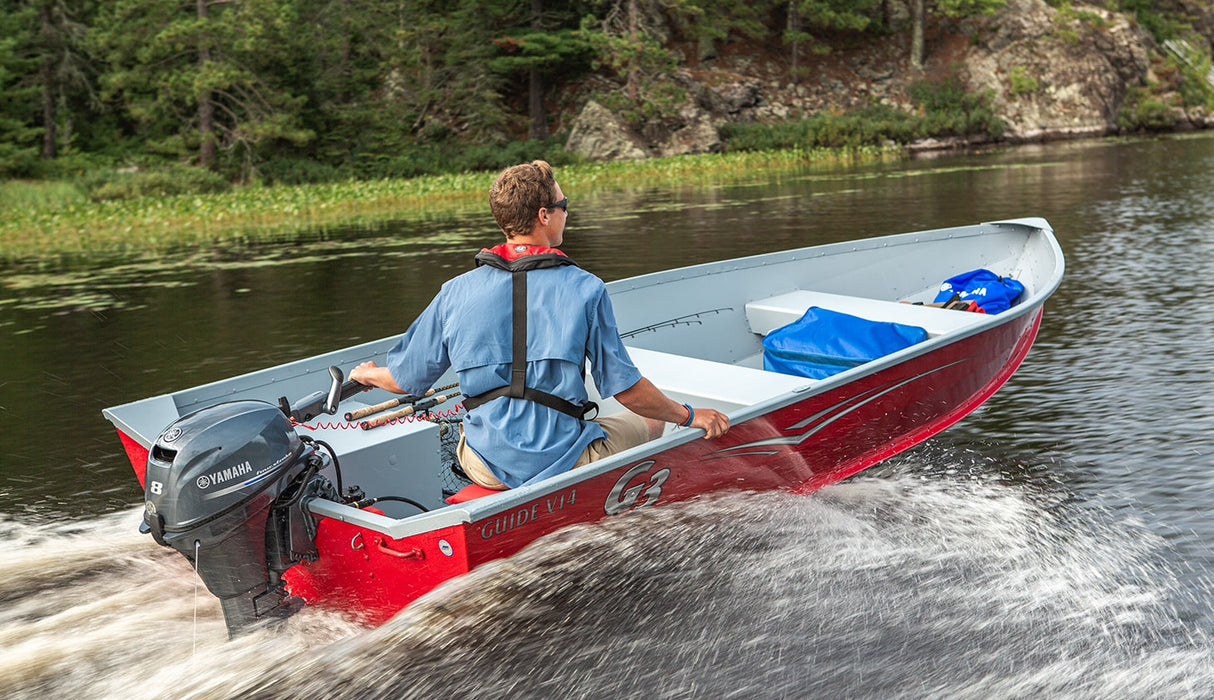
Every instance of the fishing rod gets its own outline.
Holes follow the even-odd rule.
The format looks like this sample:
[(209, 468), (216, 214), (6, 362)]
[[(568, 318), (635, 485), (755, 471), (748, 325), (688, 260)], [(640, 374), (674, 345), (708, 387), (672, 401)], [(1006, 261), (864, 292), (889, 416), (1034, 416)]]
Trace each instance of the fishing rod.
[(394, 398), (384, 402), (345, 413), (345, 421), (355, 421), (380, 412), (406, 404), (414, 404), (440, 391), (444, 391), (458, 387), (460, 383), (456, 382), (448, 385), (433, 388), (421, 395), (406, 395)]
[(454, 398), (462, 396), (460, 392), (435, 396), (417, 402), (404, 408), (368, 421), (361, 422), (360, 427), (364, 430), (368, 430), (391, 423), (397, 420), (416, 413), (420, 411), (424, 411)]

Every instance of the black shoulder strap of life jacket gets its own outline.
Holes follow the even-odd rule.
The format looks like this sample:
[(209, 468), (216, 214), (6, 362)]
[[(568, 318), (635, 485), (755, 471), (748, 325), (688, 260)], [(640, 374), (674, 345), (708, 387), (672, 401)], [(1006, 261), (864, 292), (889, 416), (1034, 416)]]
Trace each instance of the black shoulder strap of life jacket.
[(527, 296), (526, 271), (576, 264), (573, 260), (563, 255), (552, 253), (525, 256), (512, 260), (508, 260), (488, 250), (483, 250), (475, 256), (477, 265), (487, 265), (510, 272), (512, 276), (512, 355), (510, 384), (463, 400), (464, 408), (469, 412), (493, 399), (504, 396), (530, 400), (582, 420), (599, 409), (593, 401), (580, 406), (560, 397), (526, 385)]

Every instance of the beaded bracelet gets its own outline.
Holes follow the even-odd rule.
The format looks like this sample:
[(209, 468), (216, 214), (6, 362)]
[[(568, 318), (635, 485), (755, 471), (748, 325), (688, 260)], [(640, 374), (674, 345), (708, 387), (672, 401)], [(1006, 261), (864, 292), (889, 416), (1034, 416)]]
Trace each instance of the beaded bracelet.
[(688, 404), (684, 403), (683, 405), (688, 411), (688, 417), (686, 421), (680, 425), (683, 427), (687, 427), (691, 426), (695, 416), (693, 408)]

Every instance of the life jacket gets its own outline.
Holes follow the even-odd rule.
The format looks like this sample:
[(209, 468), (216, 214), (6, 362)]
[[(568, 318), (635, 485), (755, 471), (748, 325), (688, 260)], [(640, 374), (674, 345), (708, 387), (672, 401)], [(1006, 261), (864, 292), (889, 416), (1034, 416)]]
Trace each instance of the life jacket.
[(943, 304), (947, 307), (990, 314), (997, 314), (1010, 308), (1019, 299), (1025, 288), (1023, 284), (1013, 278), (1001, 276), (987, 269), (976, 269), (950, 278), (941, 285), (933, 302)]
[(504, 243), (489, 249), (483, 249), (475, 256), (476, 266), (486, 265), (509, 272), (512, 276), (512, 344), (511, 383), (472, 397), (466, 397), (462, 403), (469, 412), (493, 399), (504, 396), (530, 400), (582, 420), (599, 409), (593, 401), (580, 406), (558, 396), (526, 385), (527, 364), (526, 349), (528, 310), (526, 276), (527, 271), (577, 264), (561, 251), (549, 247)]

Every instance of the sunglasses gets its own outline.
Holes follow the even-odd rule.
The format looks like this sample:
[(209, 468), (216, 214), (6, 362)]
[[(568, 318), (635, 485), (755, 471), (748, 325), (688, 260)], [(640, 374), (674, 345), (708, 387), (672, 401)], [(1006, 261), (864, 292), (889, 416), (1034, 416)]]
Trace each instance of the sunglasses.
[(548, 205), (544, 208), (551, 209), (556, 208), (560, 208), (565, 211), (566, 215), (568, 212), (568, 196), (559, 201)]

